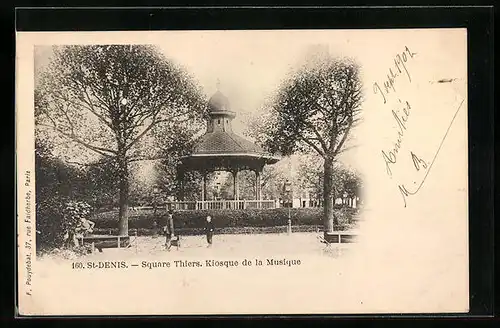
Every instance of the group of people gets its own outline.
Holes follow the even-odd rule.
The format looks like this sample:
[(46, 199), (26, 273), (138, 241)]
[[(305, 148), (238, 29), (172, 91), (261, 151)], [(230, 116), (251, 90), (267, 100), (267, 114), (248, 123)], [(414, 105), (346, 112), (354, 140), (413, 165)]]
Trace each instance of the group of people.
[[(166, 237), (165, 246), (168, 251), (172, 245), (172, 241), (175, 237), (174, 227), (173, 220), (173, 211), (170, 210), (168, 213), (166, 222), (163, 226), (163, 231)], [(211, 247), (212, 245), (214, 232), (215, 228), (211, 216), (207, 216), (204, 229), (206, 235), (206, 239), (208, 244), (207, 247)]]

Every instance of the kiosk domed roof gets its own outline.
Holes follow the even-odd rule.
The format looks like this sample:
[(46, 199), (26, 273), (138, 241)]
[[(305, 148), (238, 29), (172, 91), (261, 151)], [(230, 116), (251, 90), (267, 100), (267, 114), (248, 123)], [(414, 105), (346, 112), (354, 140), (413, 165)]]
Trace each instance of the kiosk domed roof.
[(236, 115), (230, 108), (228, 98), (220, 91), (218, 85), (218, 91), (209, 99), (208, 106), (210, 119), (208, 123), (207, 132), (198, 139), (191, 154), (182, 158), (182, 165), (191, 169), (207, 170), (224, 168), (229, 169), (241, 169), (246, 167), (257, 168), (267, 164), (274, 164), (280, 159), (268, 153), (259, 146), (248, 140), (232, 132), (231, 121)]
[(230, 111), (230, 106), (228, 98), (218, 90), (209, 100), (208, 104), (210, 112), (226, 111)]

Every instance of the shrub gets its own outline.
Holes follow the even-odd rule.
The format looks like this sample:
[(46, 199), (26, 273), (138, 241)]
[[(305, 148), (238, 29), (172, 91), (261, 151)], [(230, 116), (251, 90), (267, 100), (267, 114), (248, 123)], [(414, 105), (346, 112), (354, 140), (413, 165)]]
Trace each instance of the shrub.
[[(249, 227), (262, 228), (267, 227), (286, 226), (288, 223), (289, 208), (277, 208), (275, 209), (256, 209), (234, 210), (204, 210), (182, 211), (175, 212), (173, 216), (175, 229), (200, 229), (204, 227), (206, 216), (210, 215), (216, 228)], [(290, 211), (291, 222), (293, 226), (322, 226), (323, 222), (323, 208), (291, 208)], [(136, 213), (131, 213), (129, 220), (129, 229), (153, 229), (156, 223), (163, 221), (167, 214), (167, 210), (157, 210), (156, 214), (151, 210), (143, 210)], [(96, 214), (93, 219), (96, 223), (96, 228), (107, 229), (113, 229), (117, 227), (118, 223), (118, 213), (115, 211)], [(358, 210), (350, 208), (338, 208), (333, 211), (338, 219), (341, 226), (351, 224)]]
[(85, 202), (79, 201), (69, 201), (63, 198), (48, 198), (42, 203), (38, 204), (37, 209), (37, 230), (39, 234), (36, 242), (41, 246), (58, 247), (63, 245), (65, 241), (71, 241), (72, 235), (80, 222), (81, 218), (88, 218), (91, 210), (91, 206)]
[(61, 233), (70, 235), (74, 234), (82, 219), (89, 217), (91, 211), (91, 207), (88, 203), (80, 201), (69, 201), (65, 206), (63, 210), (63, 219), (61, 229)]
[(61, 245), (63, 241), (64, 232), (62, 235), (60, 232), (62, 226), (63, 218), (62, 212), (64, 207), (65, 200), (60, 197), (50, 197), (52, 198), (40, 199), (38, 200), (36, 206), (36, 211), (37, 249), (45, 247), (55, 247)]
[[(272, 227), (232, 227), (218, 228), (216, 232), (218, 234), (255, 234), (278, 233), (287, 233), (287, 226), (274, 226)], [(181, 229), (175, 229), (175, 233), (182, 236), (191, 235), (202, 235), (206, 233), (203, 228), (185, 228)], [(152, 229), (142, 229), (144, 228), (137, 229), (131, 228), (129, 231), (129, 235), (133, 236), (137, 233), (137, 236), (154, 236), (159, 237), (159, 231), (155, 231)], [(322, 226), (312, 225), (305, 225), (303, 226), (292, 226), (292, 232), (311, 232), (322, 231)], [(108, 235), (114, 235), (118, 234), (118, 228), (111, 228), (107, 229), (97, 228), (93, 231), (98, 234)], [(343, 226), (338, 230), (348, 230), (350, 226)]]

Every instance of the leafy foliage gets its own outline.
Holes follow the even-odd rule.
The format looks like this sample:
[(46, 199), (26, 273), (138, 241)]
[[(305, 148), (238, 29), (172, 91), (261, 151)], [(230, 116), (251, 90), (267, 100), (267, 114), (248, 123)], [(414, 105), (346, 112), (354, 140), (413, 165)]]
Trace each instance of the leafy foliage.
[[(360, 196), (362, 182), (360, 174), (355, 170), (346, 167), (340, 163), (336, 162), (333, 169), (332, 179), (334, 191), (333, 193), (335, 198), (341, 198), (345, 192), (348, 197)], [(304, 155), (300, 157), (301, 161), (298, 168), (302, 189), (310, 188), (312, 194), (321, 195), (323, 190), (324, 171), (320, 160), (317, 155)]]
[(198, 117), (203, 115), (205, 110), (203, 94), (193, 80), (184, 70), (165, 58), (154, 46), (144, 45), (70, 45), (72, 46), (53, 46), (54, 54), (48, 68), (40, 73), (35, 92), (35, 109), (37, 128), (40, 135), (45, 135), (58, 152), (58, 156), (70, 162), (86, 165), (94, 164), (94, 173), (103, 172), (113, 173), (119, 185), (110, 187), (119, 189), (120, 219), (121, 233), (127, 234), (129, 185), (129, 162), (158, 158), (158, 147), (151, 147), (155, 141), (164, 140), (164, 136), (173, 135)]
[(72, 236), (76, 233), (77, 228), (79, 228), (81, 223), (81, 219), (88, 219), (92, 211), (92, 207), (88, 203), (81, 201), (68, 201), (65, 205), (62, 212), (62, 216), (63, 218), (61, 226), (61, 231), (70, 242), (72, 240)]
[(359, 68), (354, 60), (342, 58), (342, 59), (326, 56), (321, 58), (316, 57), (313, 61), (304, 66), (283, 83), (273, 101), (271, 108), (272, 119), (264, 125), (268, 133), (264, 144), (270, 151), (288, 155), (298, 152), (315, 152), (322, 157), (335, 157), (342, 149), (351, 128), (357, 121), (361, 103), (361, 83), (359, 75)]
[(88, 218), (92, 209), (91, 205), (83, 201), (75, 201), (71, 199), (85, 198), (85, 176), (78, 170), (53, 157), (50, 152), (44, 146), (39, 144), (35, 151), (36, 185), (36, 225), (38, 233), (37, 238), (37, 244), (40, 248), (47, 247), (58, 247), (63, 245), (66, 233), (69, 235), (73, 233), (79, 221), (83, 217)]
[(118, 204), (117, 192), (119, 188), (119, 178), (117, 172), (117, 163), (115, 159), (104, 163), (93, 163), (85, 167), (86, 185), (86, 189), (85, 200), (97, 208), (110, 204)]
[(315, 154), (323, 158), (323, 170), (324, 174), (322, 195), (324, 199), (325, 230), (332, 230), (337, 221), (332, 210), (335, 190), (334, 183), (334, 161), (339, 154), (346, 149), (345, 145), (352, 127), (358, 122), (362, 100), (362, 85), (360, 77), (360, 69), (357, 63), (349, 58), (335, 58), (324, 52), (311, 55), (305, 65), (294, 72), (284, 81), (273, 98), (267, 103), (268, 113), (263, 115), (261, 122), (253, 124), (252, 128), (259, 143), (272, 152), (287, 155), (298, 153)]
[(180, 200), (181, 196), (181, 187), (179, 179), (182, 178), (184, 197), (185, 200), (196, 200), (201, 190), (201, 182), (202, 178), (200, 174), (194, 171), (190, 172), (184, 172), (182, 177), (179, 175), (178, 168), (181, 163), (181, 158), (190, 154), (196, 142), (195, 136), (202, 130), (202, 124), (201, 120), (194, 120), (189, 126), (181, 127), (174, 132), (165, 137), (160, 143), (162, 158), (157, 165), (158, 173), (157, 184), (165, 196), (173, 196)]
[(104, 157), (113, 157), (125, 154), (131, 160), (144, 158), (140, 141), (155, 133), (172, 127), (172, 123), (179, 124), (190, 120), (198, 112), (203, 112), (203, 97), (199, 89), (185, 72), (163, 57), (153, 46), (133, 45), (94, 45), (90, 46), (72, 46), (54, 47), (55, 55), (47, 70), (42, 72), (36, 93), (36, 109), (41, 112), (39, 124), (57, 132), (57, 135), (68, 138), (79, 151), (91, 150)]

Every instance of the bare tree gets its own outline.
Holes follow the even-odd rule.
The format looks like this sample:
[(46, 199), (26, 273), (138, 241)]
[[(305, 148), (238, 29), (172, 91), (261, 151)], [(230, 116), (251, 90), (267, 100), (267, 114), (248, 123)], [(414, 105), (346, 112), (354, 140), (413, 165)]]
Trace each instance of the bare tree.
[(333, 213), (334, 195), (334, 163), (338, 155), (346, 149), (346, 142), (353, 127), (358, 122), (362, 96), (362, 85), (359, 74), (359, 67), (354, 60), (347, 58), (337, 58), (323, 54), (314, 57), (305, 65), (292, 74), (281, 85), (275, 97), (271, 101), (269, 114), (253, 127), (255, 137), (268, 149), (272, 152), (287, 155), (295, 153), (315, 153), (323, 159), (324, 180), (323, 185), (324, 223), (325, 232), (331, 231), (339, 224)]
[(60, 140), (59, 147), (65, 147), (61, 153), (70, 161), (84, 163), (113, 163), (119, 186), (119, 232), (124, 235), (128, 234), (129, 162), (153, 158), (157, 156), (154, 142), (158, 140), (158, 136), (172, 134), (176, 128), (200, 116), (204, 109), (204, 99), (199, 89), (186, 72), (164, 57), (154, 46), (144, 45), (75, 45), (71, 46), (54, 47), (51, 61), (45, 70), (40, 73), (36, 82), (35, 109), (37, 113), (37, 132), (48, 134), (54, 139)]

